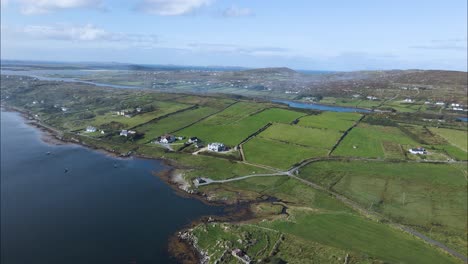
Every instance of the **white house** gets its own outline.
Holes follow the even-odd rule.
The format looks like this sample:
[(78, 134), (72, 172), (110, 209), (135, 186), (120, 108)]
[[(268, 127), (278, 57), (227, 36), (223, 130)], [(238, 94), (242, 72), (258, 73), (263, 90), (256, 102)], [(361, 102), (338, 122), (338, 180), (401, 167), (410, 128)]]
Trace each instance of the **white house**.
[(366, 98), (369, 100), (377, 100), (377, 97), (373, 96), (367, 96)]
[(165, 136), (161, 136), (159, 142), (165, 144), (173, 143), (176, 139), (173, 135), (163, 135)]
[(410, 98), (408, 98), (404, 99), (404, 102), (407, 103), (413, 103), (414, 101), (414, 100)]
[(434, 104), (439, 105), (441, 106), (445, 105), (445, 102), (444, 102), (439, 101)]
[(68, 108), (64, 107), (61, 107), (61, 110), (64, 112), (68, 111)]
[(461, 105), (457, 103), (452, 103), (451, 106), (454, 107), (460, 107)]
[(216, 143), (212, 143), (208, 144), (208, 150), (211, 151), (218, 152), (223, 151), (225, 150), (225, 146), (224, 144), (215, 142)]
[(409, 149), (409, 152), (412, 154), (427, 154), (427, 152), (425, 148), (419, 147), (417, 148), (413, 148)]
[(128, 135), (128, 130), (122, 130), (121, 129), (120, 136), (124, 136), (127, 137)]
[(86, 132), (91, 133), (96, 132), (96, 127), (90, 126), (89, 125), (86, 129)]

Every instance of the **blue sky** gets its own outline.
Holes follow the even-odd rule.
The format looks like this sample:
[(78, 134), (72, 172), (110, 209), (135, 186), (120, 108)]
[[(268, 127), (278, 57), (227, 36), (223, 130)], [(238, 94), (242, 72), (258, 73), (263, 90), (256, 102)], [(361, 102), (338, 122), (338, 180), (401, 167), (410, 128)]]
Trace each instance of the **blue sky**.
[(214, 65), (256, 67), (271, 67), (284, 66), (296, 69), (327, 70), (405, 69), (409, 68), (467, 70), (467, 0), (438, 1), (432, 0), (391, 1), (359, 0), (354, 1), (344, 0), (315, 1), (309, 0), (282, 1), (248, 0), (42, 0), (1, 0), (1, 59), (65, 61), (106, 61), (153, 64)]

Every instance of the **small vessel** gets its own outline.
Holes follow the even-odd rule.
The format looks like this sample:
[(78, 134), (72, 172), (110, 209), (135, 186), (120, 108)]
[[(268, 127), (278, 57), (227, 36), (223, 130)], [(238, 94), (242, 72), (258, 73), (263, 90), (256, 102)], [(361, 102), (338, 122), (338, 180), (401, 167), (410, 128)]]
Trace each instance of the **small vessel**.
[(65, 168), (64, 171), (64, 173), (67, 173), (68, 172), (68, 168)]
[(46, 155), (50, 155), (51, 153), (52, 152), (48, 151), (47, 150)]

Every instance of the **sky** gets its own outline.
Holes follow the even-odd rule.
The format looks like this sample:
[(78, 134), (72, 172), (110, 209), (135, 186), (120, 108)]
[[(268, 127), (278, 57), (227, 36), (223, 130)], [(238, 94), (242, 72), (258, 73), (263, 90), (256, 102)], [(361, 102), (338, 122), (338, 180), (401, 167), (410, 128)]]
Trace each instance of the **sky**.
[(397, 0), (387, 1), (365, 0), (329, 0), (325, 1), (299, 0), (282, 1), (252, 0), (1, 0), (1, 59), (84, 62), (113, 62), (147, 64), (167, 64), (201, 66), (284, 67), (306, 70), (332, 70), (340, 71), (394, 69), (438, 69), (467, 71), (467, 0)]

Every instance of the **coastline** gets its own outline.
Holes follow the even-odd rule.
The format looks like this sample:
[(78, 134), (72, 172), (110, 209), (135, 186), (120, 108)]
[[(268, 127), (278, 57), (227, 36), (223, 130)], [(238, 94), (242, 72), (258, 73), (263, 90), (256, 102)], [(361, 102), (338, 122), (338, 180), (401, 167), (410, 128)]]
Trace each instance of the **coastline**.
[(169, 237), (167, 248), (169, 254), (181, 263), (187, 264), (198, 263), (204, 263), (203, 261), (206, 257), (203, 252), (196, 248), (193, 242), (187, 235), (193, 227), (199, 224), (213, 222), (227, 222), (236, 223), (251, 220), (255, 218), (250, 206), (257, 203), (268, 202), (271, 197), (260, 197), (259, 199), (239, 202), (233, 204), (220, 200), (212, 201), (203, 193), (197, 191), (193, 192), (186, 188), (191, 184), (183, 179), (181, 171), (182, 167), (169, 159), (149, 157), (138, 153), (130, 153), (122, 154), (111, 150), (90, 145), (76, 139), (64, 137), (62, 132), (42, 123), (31, 115), (28, 111), (15, 107), (5, 105), (1, 104), (1, 110), (7, 112), (14, 112), (19, 114), (25, 124), (35, 128), (40, 132), (40, 139), (43, 143), (53, 145), (77, 145), (100, 153), (115, 159), (125, 159), (135, 157), (135, 158), (159, 161), (169, 168), (159, 172), (152, 171), (152, 174), (160, 179), (173, 189), (176, 195), (186, 198), (195, 199), (211, 206), (225, 206), (223, 215), (218, 216), (210, 215), (206, 215), (194, 220)]

